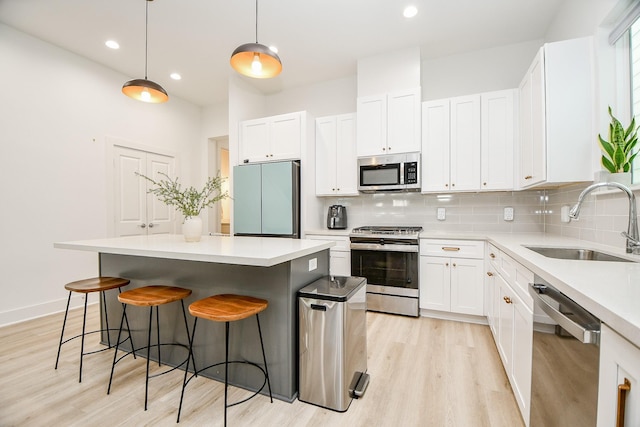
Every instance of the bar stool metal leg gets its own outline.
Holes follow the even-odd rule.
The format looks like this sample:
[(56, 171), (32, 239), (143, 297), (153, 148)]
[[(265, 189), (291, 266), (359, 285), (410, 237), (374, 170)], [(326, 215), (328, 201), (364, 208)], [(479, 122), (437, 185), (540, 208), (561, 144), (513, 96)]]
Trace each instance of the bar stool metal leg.
[(69, 308), (72, 291), (69, 291), (68, 299), (65, 312), (62, 329), (59, 345), (56, 359), (55, 368), (53, 369), (57, 369), (59, 361), (59, 359), (61, 348), (63, 341), (64, 334)]
[(225, 399), (224, 422), (224, 426), (226, 427), (227, 423), (227, 408), (229, 407), (227, 403), (228, 395), (228, 370), (229, 362), (228, 364), (229, 346), (229, 322), (225, 322)]
[[(147, 411), (148, 391), (149, 372), (150, 360), (151, 336), (151, 332), (153, 316), (153, 306), (150, 306), (149, 317), (148, 339), (147, 350), (146, 370), (145, 391), (145, 399), (144, 410)], [(158, 353), (159, 351), (160, 344), (158, 341)], [(157, 315), (157, 308), (156, 313)]]
[(81, 347), (80, 360), (79, 377), (79, 381), (81, 384), (82, 376), (83, 359), (84, 353), (85, 332), (86, 326), (86, 315), (87, 309), (88, 295), (85, 295), (84, 302), (83, 322), (82, 326)]
[(269, 391), (269, 394), (270, 398), (272, 404), (273, 402), (272, 394), (271, 390), (270, 381), (267, 364), (263, 341), (258, 313), (256, 313), (256, 318), (258, 329), (260, 340), (261, 347), (265, 369), (265, 374)]
[[(188, 382), (187, 377), (188, 377), (189, 363), (189, 359), (193, 360), (193, 346), (192, 346), (195, 335), (198, 318), (195, 316), (192, 332), (190, 339), (189, 354), (187, 361), (187, 365), (186, 365), (181, 394), (178, 413), (176, 422), (178, 423), (180, 422), (181, 410), (184, 398), (184, 394), (186, 386)], [(195, 361), (194, 363), (194, 377), (197, 373), (197, 369), (195, 367)], [(185, 322), (186, 320), (186, 313), (185, 315)]]

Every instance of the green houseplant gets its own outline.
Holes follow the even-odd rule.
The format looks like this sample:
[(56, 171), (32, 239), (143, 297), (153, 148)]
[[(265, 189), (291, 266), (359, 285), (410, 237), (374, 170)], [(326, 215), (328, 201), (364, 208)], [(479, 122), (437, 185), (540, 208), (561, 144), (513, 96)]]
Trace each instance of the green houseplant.
[(183, 231), (186, 241), (199, 241), (202, 230), (202, 223), (199, 215), (204, 208), (211, 207), (219, 201), (229, 197), (228, 192), (222, 192), (222, 185), (225, 179), (218, 175), (215, 177), (209, 177), (202, 190), (198, 190), (192, 186), (184, 188), (180, 185), (178, 177), (171, 179), (166, 173), (158, 172), (158, 174), (164, 176), (164, 179), (155, 180), (142, 174), (136, 173), (139, 176), (145, 179), (154, 185), (148, 192), (155, 195), (158, 199), (167, 205), (175, 207), (185, 218), (183, 225)]
[(632, 163), (638, 153), (634, 149), (637, 143), (637, 133), (638, 129), (635, 124), (635, 118), (632, 119), (626, 130), (621, 123), (612, 113), (611, 107), (609, 105), (608, 112), (611, 118), (611, 122), (609, 125), (609, 140), (604, 140), (600, 134), (598, 136), (600, 146), (603, 152), (601, 162), (605, 169), (613, 174), (630, 172)]

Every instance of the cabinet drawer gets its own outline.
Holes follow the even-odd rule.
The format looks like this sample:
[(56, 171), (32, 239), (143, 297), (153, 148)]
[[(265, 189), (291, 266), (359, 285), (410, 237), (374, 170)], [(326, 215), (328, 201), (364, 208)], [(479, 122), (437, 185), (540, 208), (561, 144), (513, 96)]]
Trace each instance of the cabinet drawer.
[(336, 245), (331, 248), (331, 251), (350, 251), (350, 241), (348, 236), (342, 236), (316, 235), (308, 234), (305, 237), (306, 239), (315, 240), (333, 241)]
[(500, 270), (499, 269), (499, 264), (501, 253), (495, 246), (489, 243), (487, 245), (487, 258), (494, 269), (496, 271)]
[(480, 259), (484, 257), (484, 241), (460, 240), (447, 240), (421, 239), (420, 244), (420, 255), (458, 258), (476, 258)]

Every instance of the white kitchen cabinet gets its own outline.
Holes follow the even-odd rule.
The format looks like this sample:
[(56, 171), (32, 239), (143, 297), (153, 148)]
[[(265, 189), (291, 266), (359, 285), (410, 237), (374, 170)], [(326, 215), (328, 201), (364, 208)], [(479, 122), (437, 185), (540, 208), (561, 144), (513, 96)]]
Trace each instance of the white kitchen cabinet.
[(240, 123), (239, 158), (241, 163), (248, 163), (300, 159), (301, 153), (301, 145), (304, 140), (304, 129), (306, 116), (304, 112), (297, 112), (280, 115), (244, 121)]
[(422, 110), (423, 129), (422, 138), (422, 192), (501, 190), (513, 189), (514, 101), (514, 90), (505, 90), (423, 103)]
[(450, 102), (451, 114), (450, 164), (450, 189), (460, 191), (471, 191), (480, 189), (480, 163), (481, 159), (480, 140), (480, 95), (452, 98)]
[(422, 169), (423, 182), (422, 187), (422, 192), (457, 191), (480, 190), (480, 95), (474, 95), (438, 101), (424, 102), (423, 108)]
[(527, 426), (530, 414), (532, 361), (533, 341), (533, 301), (529, 298), (523, 298), (522, 287), (529, 285), (523, 283), (533, 281), (533, 273), (507, 255), (502, 253), (494, 245), (489, 244), (485, 264), (489, 270), (485, 282), (492, 289), (487, 293), (492, 296), (492, 300), (488, 305), (488, 316), (498, 351), (521, 413)]
[(483, 262), (483, 242), (471, 241), (449, 241), (422, 239), (420, 247), (420, 308), (467, 315), (483, 315), (484, 311)]
[(344, 236), (332, 234), (321, 234), (315, 233), (313, 234), (307, 233), (304, 239), (317, 240), (332, 241), (336, 243), (336, 245), (330, 248), (330, 275), (335, 276), (351, 276), (351, 267), (350, 242), (349, 237), (345, 234)]
[[(640, 349), (632, 344), (607, 325), (602, 323), (601, 330), (599, 380), (597, 415), (597, 427), (606, 427), (615, 425), (631, 427), (640, 425)], [(622, 423), (616, 421), (618, 416), (617, 412), (619, 405), (624, 405), (624, 417)]]
[(316, 118), (316, 196), (337, 196), (358, 195), (357, 184), (356, 130), (356, 113)]
[(516, 140), (514, 118), (516, 90), (511, 89), (481, 94), (481, 156), (481, 189), (494, 191), (499, 190), (510, 190), (514, 188), (513, 182), (514, 174), (514, 145)]
[(420, 151), (421, 119), (421, 92), (420, 88), (413, 89), (372, 96), (359, 97), (357, 101), (357, 156), (359, 157)]
[(519, 158), (518, 183), (521, 189), (543, 184), (554, 184), (593, 180), (592, 153), (594, 141), (593, 108), (594, 103), (593, 84), (594, 79), (592, 38), (588, 37), (545, 44), (538, 52), (519, 86)]
[(422, 167), (422, 192), (429, 192), (450, 191), (450, 103), (448, 99), (442, 100), (424, 102), (422, 106), (422, 153), (421, 157)]

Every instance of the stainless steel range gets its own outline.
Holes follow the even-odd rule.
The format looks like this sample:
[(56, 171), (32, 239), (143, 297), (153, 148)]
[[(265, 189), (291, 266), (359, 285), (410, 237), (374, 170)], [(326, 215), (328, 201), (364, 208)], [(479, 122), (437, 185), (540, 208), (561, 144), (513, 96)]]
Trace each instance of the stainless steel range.
[(419, 313), (418, 299), (419, 295), (418, 277), (419, 255), (419, 234), (423, 227), (364, 226), (353, 229), (350, 235), (351, 261), (351, 276), (358, 276), (367, 278), (367, 309), (370, 310), (417, 317)]

